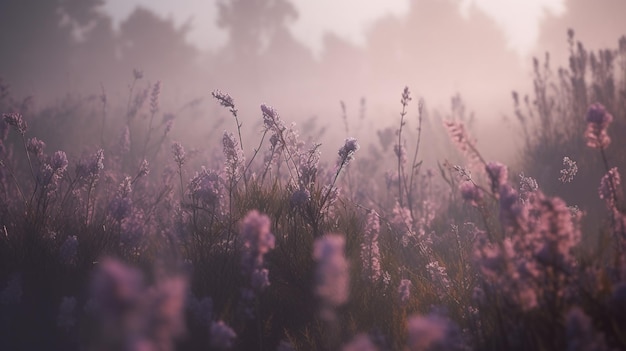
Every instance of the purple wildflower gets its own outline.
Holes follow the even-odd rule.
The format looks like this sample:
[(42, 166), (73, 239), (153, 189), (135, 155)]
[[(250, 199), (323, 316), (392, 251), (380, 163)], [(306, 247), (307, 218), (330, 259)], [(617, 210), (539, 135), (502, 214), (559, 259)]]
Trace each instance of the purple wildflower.
[(379, 281), (381, 277), (381, 258), (378, 240), (380, 229), (379, 214), (372, 210), (368, 215), (363, 237), (363, 241), (361, 245), (361, 259), (363, 267), (362, 273), (364, 278), (368, 279), (370, 282), (374, 283)]
[(27, 145), (27, 151), (31, 153), (39, 158), (42, 158), (44, 150), (46, 144), (42, 141), (34, 137), (28, 140)]
[(234, 345), (234, 340), (237, 335), (230, 327), (220, 320), (212, 323), (210, 330), (210, 343), (212, 347), (222, 350), (231, 349)]
[(594, 103), (589, 108), (586, 115), (587, 127), (585, 134), (587, 141), (587, 145), (592, 148), (596, 148), (603, 149), (607, 148), (611, 141), (611, 140), (607, 133), (607, 128), (613, 120), (613, 116), (607, 112), (604, 106), (598, 103)]
[(212, 92), (212, 96), (218, 100), (221, 106), (226, 107), (232, 109), (235, 107), (233, 98), (228, 94), (220, 91), (221, 90), (216, 90)]
[(154, 85), (151, 93), (150, 100), (150, 113), (154, 115), (158, 112), (159, 108), (159, 98), (161, 90), (161, 81), (157, 81)]
[(7, 114), (3, 114), (3, 119), (6, 123), (14, 128), (19, 134), (24, 135), (26, 132), (27, 128), (27, 124), (20, 113), (9, 113)]
[(408, 303), (410, 299), (410, 291), (412, 284), (411, 280), (406, 279), (402, 279), (399, 286), (397, 290), (399, 299), (401, 306), (406, 306)]
[(316, 281), (316, 295), (321, 299), (322, 305), (321, 317), (325, 319), (330, 320), (334, 319), (334, 313), (333, 309), (347, 302), (349, 293), (349, 278), (348, 263), (344, 255), (345, 240), (344, 237), (336, 234), (327, 234), (315, 240), (314, 247), (313, 258), (317, 262)]
[(604, 336), (594, 331), (591, 319), (585, 314), (583, 310), (578, 307), (573, 307), (568, 313), (566, 317), (566, 329), (567, 351), (600, 351), (609, 350), (605, 342)]
[(344, 351), (377, 351), (378, 347), (373, 343), (369, 336), (369, 335), (363, 333), (356, 336), (346, 345), (341, 349)]
[(186, 158), (185, 157), (185, 151), (183, 147), (179, 142), (176, 142), (172, 144), (172, 152), (174, 156), (174, 160), (179, 167), (183, 167), (182, 166), (185, 162)]
[(486, 172), (488, 176), (491, 183), (491, 188), (494, 193), (498, 193), (501, 186), (507, 183), (508, 179), (508, 170), (506, 166), (500, 163), (496, 162), (489, 162), (486, 166)]
[(572, 160), (568, 157), (567, 156), (563, 158), (563, 164), (565, 168), (560, 170), (561, 175), (559, 179), (561, 182), (566, 183), (571, 182), (574, 178), (578, 171), (578, 168), (576, 162)]
[(460, 184), (459, 187), (460, 192), (463, 199), (471, 204), (471, 205), (476, 206), (482, 201), (482, 192), (473, 182), (469, 181), (465, 181)]
[(265, 272), (261, 269), (263, 264), (263, 256), (275, 247), (275, 240), (274, 236), (270, 231), (270, 219), (265, 215), (260, 214), (257, 210), (252, 210), (247, 214), (242, 223), (240, 234), (243, 243), (242, 266), (244, 274), (250, 276), (252, 286), (259, 291), (269, 285), (267, 270)]
[(413, 316), (409, 318), (407, 323), (408, 331), (407, 350), (413, 351), (442, 350), (461, 350), (463, 349), (458, 330), (447, 318), (432, 314), (427, 316)]
[(222, 196), (221, 179), (218, 173), (212, 170), (208, 170), (203, 167), (201, 171), (196, 173), (194, 177), (191, 180), (188, 186), (188, 190), (190, 195), (193, 199), (198, 200), (204, 205), (213, 209), (219, 206)]
[(225, 131), (223, 135), (223, 151), (226, 158), (225, 164), (226, 168), (226, 172), (228, 176), (231, 181), (236, 181), (238, 176), (242, 172), (245, 160), (244, 156), (239, 144), (232, 133), (229, 133)]
[(340, 149), (338, 152), (339, 157), (337, 163), (338, 167), (347, 166), (353, 158), (354, 153), (360, 148), (355, 138), (347, 138), (344, 145)]
[(609, 172), (605, 174), (601, 180), (600, 185), (598, 189), (599, 197), (604, 200), (608, 208), (615, 208), (618, 197), (621, 193), (621, 177), (617, 167), (613, 167)]

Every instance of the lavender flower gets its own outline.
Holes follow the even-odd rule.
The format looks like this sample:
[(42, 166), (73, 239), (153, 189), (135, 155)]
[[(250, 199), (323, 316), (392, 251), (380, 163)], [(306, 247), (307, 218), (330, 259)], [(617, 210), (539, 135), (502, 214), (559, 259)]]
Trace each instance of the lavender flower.
[(560, 175), (559, 179), (561, 182), (566, 183), (571, 182), (574, 178), (578, 171), (578, 168), (576, 162), (572, 160), (568, 157), (567, 156), (563, 158), (563, 164), (565, 168), (560, 170), (561, 177)]
[(464, 350), (457, 327), (452, 324), (448, 319), (432, 314), (427, 316), (413, 316), (408, 319), (408, 331), (407, 350), (413, 351), (442, 350)]
[(621, 193), (621, 179), (620, 174), (617, 167), (613, 167), (609, 172), (605, 174), (601, 180), (600, 185), (598, 189), (599, 197), (604, 200), (608, 208), (615, 208), (616, 204), (615, 202)]
[(316, 294), (321, 300), (322, 306), (321, 315), (323, 319), (330, 320), (334, 319), (334, 309), (348, 301), (349, 292), (349, 278), (348, 263), (344, 255), (345, 240), (342, 236), (335, 234), (327, 234), (315, 240), (314, 247), (313, 258), (317, 262), (316, 279)]
[(587, 145), (592, 148), (596, 148), (603, 149), (607, 148), (611, 141), (611, 140), (607, 133), (608, 127), (613, 120), (613, 116), (607, 112), (604, 106), (598, 103), (594, 103), (589, 108), (586, 116), (587, 126), (585, 133), (587, 140)]
[(176, 142), (172, 144), (172, 152), (174, 156), (174, 160), (179, 167), (183, 167), (182, 166), (185, 162), (186, 158), (185, 157), (185, 151), (183, 147), (179, 142)]
[(217, 322), (213, 322), (210, 329), (210, 343), (212, 347), (222, 350), (226, 350), (232, 348), (234, 345), (234, 340), (237, 335), (230, 327), (221, 320)]
[(378, 238), (380, 230), (379, 214), (372, 210), (368, 215), (363, 237), (363, 241), (361, 245), (361, 259), (363, 267), (362, 273), (364, 278), (368, 279), (372, 283), (378, 282), (381, 278), (380, 253), (378, 242)]
[(501, 186), (508, 182), (508, 171), (506, 166), (500, 163), (496, 162), (489, 162), (486, 166), (486, 172), (488, 176), (491, 183), (491, 188), (494, 193), (498, 193)]
[(410, 299), (410, 291), (412, 284), (411, 280), (406, 279), (402, 279), (399, 286), (397, 290), (399, 299), (401, 306), (406, 306), (408, 303)]
[(342, 146), (338, 152), (339, 157), (337, 163), (338, 167), (347, 166), (353, 158), (354, 153), (360, 148), (355, 138), (346, 138), (344, 146)]
[(356, 336), (346, 345), (341, 349), (344, 351), (377, 351), (378, 347), (374, 344), (368, 335), (363, 333)]
[(151, 93), (150, 100), (150, 113), (153, 115), (157, 113), (159, 109), (159, 98), (161, 90), (161, 81), (157, 81), (154, 85)]
[(234, 135), (225, 131), (223, 135), (223, 151), (226, 158), (225, 164), (226, 168), (226, 172), (229, 178), (232, 182), (236, 181), (243, 168), (245, 162), (243, 152), (240, 147)]
[(44, 142), (34, 137), (28, 140), (27, 145), (27, 151), (40, 158), (43, 156), (44, 149), (46, 145)]
[(599, 351), (610, 350), (607, 346), (603, 335), (595, 332), (590, 318), (578, 307), (574, 307), (567, 313), (566, 321), (567, 351)]
[(222, 195), (221, 179), (219, 174), (212, 170), (208, 170), (203, 167), (201, 171), (196, 173), (194, 177), (191, 180), (188, 186), (188, 190), (190, 195), (193, 199), (198, 200), (204, 205), (209, 208), (214, 209), (219, 206)]
[(234, 106), (234, 101), (232, 97), (229, 94), (221, 92), (220, 90), (216, 90), (212, 92), (212, 96), (217, 99), (222, 106), (227, 108), (234, 109), (235, 105)]
[(445, 294), (450, 288), (451, 284), (446, 271), (445, 267), (439, 265), (439, 261), (433, 261), (425, 265), (431, 277), (431, 279), (437, 286), (438, 293), (441, 295)]
[(263, 260), (263, 256), (275, 247), (275, 239), (273, 235), (270, 231), (270, 219), (265, 215), (261, 215), (257, 210), (252, 210), (247, 214), (242, 223), (240, 234), (243, 245), (242, 262), (242, 266), (244, 274), (249, 275), (251, 280), (251, 285), (259, 291), (269, 285), (267, 270), (262, 271)]
[(520, 183), (519, 194), (521, 202), (526, 202), (531, 198), (532, 194), (536, 192), (539, 188), (537, 182), (534, 178), (530, 177), (526, 177), (522, 172), (519, 176), (520, 178)]
[(58, 175), (62, 175), (65, 171), (68, 165), (68, 160), (65, 152), (61, 151), (56, 151), (53, 155), (51, 159), (50, 164), (53, 169)]
[(139, 80), (143, 78), (144, 76), (144, 75), (143, 71), (135, 68), (134, 70), (133, 68), (133, 76), (135, 80)]
[(460, 192), (463, 199), (471, 204), (471, 205), (476, 206), (482, 201), (482, 193), (478, 187), (474, 183), (470, 181), (465, 181), (460, 184), (459, 187)]
[(23, 135), (26, 133), (27, 129), (27, 124), (20, 113), (9, 113), (7, 114), (3, 114), (3, 119), (6, 123), (14, 128), (19, 134)]

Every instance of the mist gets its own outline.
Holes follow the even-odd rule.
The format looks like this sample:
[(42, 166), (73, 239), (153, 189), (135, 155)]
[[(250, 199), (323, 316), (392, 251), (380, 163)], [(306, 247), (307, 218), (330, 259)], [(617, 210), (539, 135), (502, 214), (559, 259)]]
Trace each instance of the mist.
[[(412, 0), (403, 13), (386, 13), (364, 26), (361, 43), (329, 31), (316, 43), (299, 41), (292, 30), (303, 15), (289, 0), (216, 2), (211, 13), (198, 18), (216, 18), (213, 24), (177, 20), (171, 14), (164, 17), (148, 7), (135, 7), (126, 18), (114, 18), (104, 1), (3, 1), (0, 10), (0, 41), (5, 49), (0, 59), (0, 76), (11, 88), (12, 96), (22, 98), (32, 96), (38, 110), (72, 95), (85, 97), (105, 94), (113, 101), (125, 102), (134, 69), (142, 70), (146, 82), (162, 81), (164, 111), (173, 112), (192, 101), (201, 101), (195, 115), (180, 120), (174, 130), (178, 137), (197, 139), (211, 134), (212, 119), (223, 113), (209, 97), (216, 88), (227, 92), (234, 98), (243, 120), (251, 133), (259, 122), (259, 104), (266, 103), (276, 108), (286, 121), (300, 124), (315, 119), (318, 130), (327, 130), (321, 141), (325, 146), (332, 140), (341, 140), (349, 135), (372, 140), (375, 131), (389, 127), (397, 128), (400, 107), (399, 96), (405, 86), (409, 86), (417, 103), (409, 109), (410, 123), (415, 123), (418, 99), (423, 99), (433, 128), (440, 128), (436, 118), (444, 119), (453, 115), (452, 101), (461, 102), (472, 132), (479, 141), (479, 146), (489, 158), (506, 159), (513, 157), (519, 141), (512, 110), (511, 91), (516, 90), (522, 95), (532, 92), (532, 55), (543, 61), (545, 51), (550, 51), (552, 67), (567, 66), (567, 28), (574, 28), (577, 37), (592, 49), (612, 45), (626, 28), (618, 18), (626, 6), (620, 0), (606, 0), (592, 3), (579, 0), (566, 1), (564, 13), (556, 14), (545, 10), (539, 21), (539, 37), (533, 48), (522, 54), (512, 46), (497, 19), (472, 3), (443, 0)], [(206, 33), (206, 42), (214, 40), (216, 45), (198, 45), (196, 28), (219, 28), (219, 32)], [(348, 129), (335, 127), (343, 123), (341, 102), (344, 103)], [(430, 156), (437, 154), (438, 140), (431, 140)]]

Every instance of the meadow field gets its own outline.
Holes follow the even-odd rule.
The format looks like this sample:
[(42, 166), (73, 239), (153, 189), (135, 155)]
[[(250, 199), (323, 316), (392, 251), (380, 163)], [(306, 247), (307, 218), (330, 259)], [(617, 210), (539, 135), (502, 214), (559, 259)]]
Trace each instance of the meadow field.
[[(371, 131), (369, 118), (350, 118), (344, 104), (343, 117), (327, 128), (346, 132), (346, 138), (335, 139), (319, 125), (300, 126), (281, 114), (281, 100), (260, 105), (255, 116), (241, 115), (237, 97), (218, 87), (205, 93), (212, 109), (196, 111), (193, 101), (170, 113), (161, 107), (163, 84), (138, 69), (128, 73), (128, 95), (121, 98), (96, 91), (91, 99), (71, 95), (48, 106), (33, 107), (29, 100), (14, 96), (8, 83), (0, 81), (0, 350), (6, 350), (475, 350), (626, 350), (626, 200), (620, 174), (626, 166), (626, 37), (621, 37), (612, 48), (590, 51), (569, 31), (569, 63), (554, 68), (548, 57), (533, 60), (532, 92), (513, 92), (510, 108), (516, 133), (522, 141), (514, 159), (487, 160), (459, 97), (453, 99), (452, 112), (437, 116), (409, 87), (398, 86), (395, 127)], [(206, 117), (210, 135), (197, 141), (175, 132), (190, 111), (211, 116)], [(449, 156), (433, 159), (429, 142), (435, 138), (448, 146)], [(322, 144), (337, 151), (322, 155)], [(363, 136), (359, 141), (349, 135), (356, 130)]]

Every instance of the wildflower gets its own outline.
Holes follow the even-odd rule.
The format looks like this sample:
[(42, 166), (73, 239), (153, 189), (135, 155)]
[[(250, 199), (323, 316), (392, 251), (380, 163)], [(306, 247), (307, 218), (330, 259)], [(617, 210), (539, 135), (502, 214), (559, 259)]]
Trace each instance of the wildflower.
[(139, 170), (137, 177), (143, 177), (148, 175), (150, 171), (149, 167), (149, 163), (148, 161), (144, 159), (141, 164)]
[(135, 80), (139, 80), (143, 78), (144, 74), (143, 71), (140, 70), (135, 68), (134, 70), (133, 68), (133, 76)]
[(522, 228), (525, 221), (525, 216), (524, 207), (519, 200), (519, 196), (515, 190), (508, 184), (504, 184), (500, 189), (499, 194), (500, 216), (500, 223), (507, 228)]
[(97, 152), (88, 159), (79, 161), (76, 167), (76, 174), (78, 178), (82, 178), (91, 181), (95, 181), (99, 177), (100, 171), (104, 169), (104, 150), (100, 148)]
[(613, 120), (613, 116), (607, 112), (604, 106), (598, 103), (594, 103), (589, 108), (586, 116), (587, 126), (585, 133), (587, 140), (587, 145), (592, 148), (596, 148), (603, 149), (607, 148), (611, 141), (611, 140), (607, 133), (607, 128)]
[(465, 181), (459, 185), (459, 189), (461, 193), (462, 198), (469, 203), (474, 206), (478, 206), (478, 205), (482, 200), (482, 194), (480, 190), (473, 182), (469, 181)]
[(402, 93), (401, 104), (404, 106), (408, 105), (408, 104), (412, 99), (410, 96), (410, 92), (408, 87), (405, 86)]
[(290, 202), (295, 208), (303, 208), (311, 199), (311, 195), (309, 191), (305, 188), (301, 188), (293, 192)]
[(67, 157), (65, 152), (61, 151), (56, 151), (53, 155), (51, 159), (51, 166), (55, 172), (56, 173), (60, 175), (65, 171), (68, 165), (68, 162)]
[(13, 127), (19, 134), (24, 135), (27, 129), (27, 124), (20, 113), (10, 113), (6, 114), (3, 114), (3, 118), (4, 122)]
[(250, 275), (251, 283), (259, 292), (269, 285), (267, 270), (262, 271), (263, 260), (263, 256), (275, 247), (275, 240), (274, 236), (270, 231), (270, 219), (265, 215), (261, 215), (257, 210), (252, 210), (247, 214), (242, 223), (240, 233), (241, 239), (243, 243), (242, 266), (244, 274)]
[(537, 182), (534, 178), (525, 176), (522, 172), (519, 176), (520, 178), (520, 186), (519, 191), (520, 201), (524, 202), (528, 201), (533, 193), (539, 189)]
[(218, 100), (221, 106), (226, 107), (232, 109), (235, 107), (233, 98), (228, 94), (224, 93), (219, 90), (216, 90), (212, 92), (212, 96)]
[(594, 350), (593, 351), (609, 350), (604, 339), (603, 335), (594, 331), (591, 319), (585, 314), (583, 310), (578, 307), (574, 307), (567, 313), (566, 320), (566, 330), (567, 350), (572, 351)]
[(146, 236), (148, 233), (148, 227), (144, 217), (143, 211), (140, 209), (135, 209), (122, 220), (120, 231), (120, 247), (124, 248), (126, 252), (134, 256), (140, 255), (145, 247), (147, 240)]
[(174, 155), (174, 160), (179, 167), (183, 167), (182, 166), (185, 162), (186, 158), (185, 157), (185, 151), (182, 145), (178, 142), (174, 142), (171, 147), (173, 155)]
[(402, 279), (399, 286), (397, 290), (399, 298), (400, 304), (405, 307), (408, 303), (410, 299), (410, 289), (412, 285), (411, 281), (407, 279)]
[(223, 151), (226, 158), (225, 164), (226, 166), (226, 171), (231, 181), (235, 181), (238, 176), (242, 170), (244, 162), (244, 156), (239, 144), (232, 133), (224, 132), (223, 137)]
[(599, 197), (604, 200), (609, 208), (615, 208), (616, 204), (615, 202), (618, 198), (621, 193), (621, 178), (619, 173), (617, 167), (613, 167), (609, 172), (605, 174), (601, 180), (600, 185), (598, 189)]
[(338, 153), (339, 157), (337, 164), (340, 167), (344, 166), (349, 164), (349, 163), (353, 158), (354, 153), (360, 148), (355, 138), (347, 138), (344, 145), (340, 149)]
[(218, 173), (212, 170), (208, 170), (203, 167), (201, 171), (196, 173), (189, 183), (188, 188), (189, 193), (192, 199), (198, 200), (203, 204), (209, 208), (214, 209), (219, 205), (222, 194), (221, 179)]
[(439, 293), (443, 294), (450, 289), (451, 284), (446, 271), (445, 267), (439, 265), (439, 261), (433, 261), (425, 265), (430, 275), (433, 282), (437, 283)]
[(578, 168), (576, 162), (572, 160), (568, 157), (567, 156), (563, 158), (563, 164), (565, 168), (560, 170), (561, 177), (560, 175), (559, 179), (561, 182), (566, 183), (571, 182), (578, 171)]
[(407, 349), (411, 351), (444, 350), (461, 350), (463, 349), (458, 330), (458, 328), (445, 318), (432, 314), (427, 316), (413, 316), (409, 318), (407, 323), (408, 329)]
[(28, 152), (29, 152), (40, 158), (43, 156), (43, 152), (46, 145), (44, 142), (34, 137), (28, 140), (27, 144), (27, 148)]
[(131, 307), (138, 305), (142, 298), (143, 286), (143, 277), (140, 271), (134, 268), (129, 267), (114, 259), (105, 259), (99, 263), (92, 279), (91, 288), (91, 292), (97, 311), (103, 319), (116, 325), (121, 322), (128, 313), (131, 312)]
[(380, 255), (380, 251), (378, 243), (378, 238), (380, 230), (379, 214), (372, 210), (368, 215), (362, 244), (361, 245), (361, 258), (363, 266), (363, 277), (373, 283), (379, 281), (381, 277)]
[(77, 301), (75, 297), (63, 297), (59, 310), (57, 318), (57, 326), (67, 331), (74, 327), (76, 320), (74, 315)]
[(230, 327), (220, 320), (220, 321), (212, 323), (210, 330), (210, 343), (212, 347), (222, 350), (231, 349), (234, 345), (234, 340), (237, 335)]
[(175, 350), (174, 343), (174, 339), (182, 335), (185, 331), (185, 320), (184, 307), (188, 288), (187, 280), (181, 276), (174, 276), (163, 278), (144, 293), (144, 300), (147, 301), (145, 314), (147, 317), (148, 332), (146, 336), (150, 338), (153, 343), (159, 345), (159, 349), (164, 350)]
[(347, 302), (349, 293), (349, 278), (348, 263), (344, 255), (345, 240), (342, 236), (335, 234), (327, 234), (315, 240), (314, 247), (313, 257), (317, 264), (316, 277), (317, 285), (315, 291), (317, 296), (321, 299), (322, 305), (321, 317), (325, 319), (330, 320), (334, 319), (334, 314), (333, 309)]
[(367, 334), (362, 333), (356, 336), (346, 345), (341, 349), (344, 351), (377, 351), (378, 349)]
[(151, 93), (150, 100), (150, 113), (154, 115), (158, 112), (159, 108), (159, 99), (161, 88), (161, 81), (157, 81), (154, 85)]
[(130, 215), (132, 208), (132, 200), (131, 196), (132, 190), (132, 186), (130, 177), (125, 177), (122, 183), (121, 183), (115, 196), (111, 201), (109, 205), (109, 210), (111, 214), (117, 221), (121, 221)]
[(488, 176), (491, 183), (491, 188), (494, 193), (498, 193), (500, 188), (503, 184), (507, 183), (508, 177), (508, 171), (506, 166), (500, 163), (496, 162), (489, 162), (486, 166), (486, 172)]
[(78, 250), (78, 241), (77, 236), (68, 236), (61, 246), (59, 252), (60, 258), (62, 262), (68, 265), (72, 265), (76, 263)]

